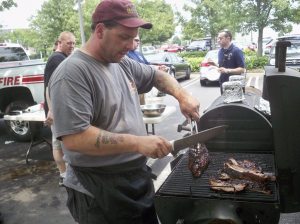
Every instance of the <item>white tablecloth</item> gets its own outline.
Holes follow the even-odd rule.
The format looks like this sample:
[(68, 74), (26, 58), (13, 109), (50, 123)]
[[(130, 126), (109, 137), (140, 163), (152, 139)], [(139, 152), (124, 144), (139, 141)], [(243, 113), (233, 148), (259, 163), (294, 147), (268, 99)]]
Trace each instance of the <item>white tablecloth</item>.
[(40, 111), (32, 112), (24, 112), (20, 111), (18, 115), (6, 115), (4, 116), (4, 120), (24, 121), (37, 121), (44, 122), (45, 120), (45, 114), (44, 110), (38, 110)]
[[(4, 116), (4, 120), (9, 120), (28, 121), (41, 121), (41, 122), (45, 121), (45, 114), (44, 110), (38, 110), (40, 111), (32, 112), (25, 112), (19, 111), (20, 114), (16, 115), (6, 115)], [(166, 106), (166, 108), (162, 115), (157, 117), (149, 117), (143, 116), (143, 120), (145, 124), (156, 124), (161, 122), (176, 111), (176, 107), (174, 106)]]

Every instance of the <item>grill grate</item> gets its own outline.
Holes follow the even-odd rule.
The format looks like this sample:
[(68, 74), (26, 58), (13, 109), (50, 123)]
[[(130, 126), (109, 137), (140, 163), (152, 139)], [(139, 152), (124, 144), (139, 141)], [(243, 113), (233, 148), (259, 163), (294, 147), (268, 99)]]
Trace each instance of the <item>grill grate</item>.
[(175, 196), (197, 198), (213, 198), (252, 201), (273, 202), (278, 201), (277, 182), (272, 182), (267, 185), (273, 193), (269, 195), (263, 193), (246, 190), (246, 191), (234, 193), (218, 192), (211, 190), (208, 183), (209, 178), (217, 175), (217, 172), (222, 169), (225, 161), (232, 157), (237, 160), (242, 160), (247, 159), (252, 161), (261, 167), (264, 172), (268, 172), (276, 174), (274, 162), (274, 156), (271, 154), (258, 154), (236, 153), (210, 152), (210, 162), (208, 167), (200, 178), (194, 178), (188, 167), (188, 153), (185, 153), (181, 159), (163, 184), (156, 193), (162, 196)]

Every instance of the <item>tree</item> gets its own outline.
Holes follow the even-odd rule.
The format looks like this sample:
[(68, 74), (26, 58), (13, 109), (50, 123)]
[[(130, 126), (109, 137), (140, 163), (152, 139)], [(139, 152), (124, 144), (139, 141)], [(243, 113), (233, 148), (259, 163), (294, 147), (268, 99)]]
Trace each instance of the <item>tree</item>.
[(166, 41), (172, 37), (175, 31), (174, 14), (170, 5), (165, 3), (164, 0), (141, 0), (139, 1), (135, 1), (135, 4), (140, 17), (153, 24), (153, 29), (149, 30), (140, 29), (139, 34), (141, 39), (144, 44), (146, 43), (154, 45), (154, 44), (158, 44), (162, 43)]
[[(4, 0), (0, 2), (0, 12), (5, 11), (3, 10), (8, 9), (14, 6), (15, 7), (18, 5), (13, 1), (15, 0)], [(2, 27), (1, 23), (0, 25), (0, 29)]]
[(181, 45), (181, 40), (178, 36), (174, 36), (172, 39), (172, 43), (175, 44)]
[(34, 41), (32, 41), (36, 38), (32, 38), (37, 34), (35, 32), (27, 29), (16, 29), (18, 30), (13, 30), (10, 32), (3, 33), (1, 36), (0, 42), (5, 40), (9, 40), (14, 43), (19, 43), (23, 45), (25, 47), (32, 46), (34, 45)]
[(5, 11), (3, 10), (8, 9), (14, 6), (16, 7), (18, 5), (13, 1), (15, 0), (3, 0), (2, 2), (1, 0), (0, 7), (0, 11)]
[(62, 31), (69, 31), (74, 33), (77, 38), (80, 38), (80, 32), (78, 19), (77, 12), (73, 9), (74, 5), (74, 0), (63, 0), (65, 1), (57, 0), (50, 0), (44, 2), (41, 9), (36, 16), (31, 19), (30, 27), (39, 35), (37, 40), (38, 48), (43, 49), (52, 48), (53, 44), (56, 40), (59, 35)]
[(239, 23), (237, 22), (240, 15), (237, 14), (235, 8), (237, 4), (234, 2), (240, 2), (233, 0), (213, 0), (215, 1), (207, 0), (190, 0), (190, 4), (184, 4), (184, 10), (191, 12), (191, 20), (186, 20), (181, 15), (180, 21), (184, 28), (183, 31), (184, 39), (189, 40), (193, 40), (201, 38), (208, 36), (211, 36), (214, 43), (214, 38), (220, 30), (224, 29), (228, 29), (234, 32), (239, 29)]
[(270, 27), (274, 30), (283, 34), (291, 31), (292, 27), (292, 22), (297, 20), (297, 15), (299, 15), (299, 3), (297, 3), (297, 0), (245, 0), (241, 2), (240, 13), (244, 15), (244, 18), (242, 22), (242, 26), (244, 33), (248, 33), (252, 31), (258, 31), (258, 55), (261, 56), (262, 54), (262, 47), (263, 31), (265, 27)]
[(253, 31), (258, 33), (258, 55), (262, 56), (262, 41), (264, 28), (270, 27), (279, 32), (284, 33), (291, 31), (291, 22), (300, 22), (299, 4), (298, 0), (219, 0), (189, 0), (195, 5), (191, 6), (185, 6), (185, 9), (191, 12), (192, 17), (190, 21), (183, 21), (184, 24), (191, 28), (183, 30), (186, 38), (192, 35), (193, 27), (198, 30), (201, 28), (204, 35), (209, 35), (214, 38), (220, 30), (226, 28), (232, 31), (234, 37), (235, 32), (249, 33)]

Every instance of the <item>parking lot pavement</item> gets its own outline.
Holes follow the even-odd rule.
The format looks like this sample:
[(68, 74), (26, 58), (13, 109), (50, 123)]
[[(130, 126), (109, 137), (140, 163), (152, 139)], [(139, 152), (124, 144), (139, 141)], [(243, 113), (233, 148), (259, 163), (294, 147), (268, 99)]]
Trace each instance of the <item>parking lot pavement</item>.
[[(26, 166), (25, 159), (26, 150), (30, 143), (23, 143), (15, 142), (6, 135), (4, 127), (4, 122), (0, 118), (0, 184), (0, 211), (3, 217), (3, 224), (30, 224), (34, 223), (49, 224), (55, 224), (59, 223), (70, 224), (75, 224), (66, 206), (66, 193), (64, 188), (58, 186), (58, 172), (52, 158), (52, 154), (48, 146), (44, 143), (33, 148), (30, 158), (30, 164)], [(49, 130), (44, 130), (46, 136), (49, 135)]]

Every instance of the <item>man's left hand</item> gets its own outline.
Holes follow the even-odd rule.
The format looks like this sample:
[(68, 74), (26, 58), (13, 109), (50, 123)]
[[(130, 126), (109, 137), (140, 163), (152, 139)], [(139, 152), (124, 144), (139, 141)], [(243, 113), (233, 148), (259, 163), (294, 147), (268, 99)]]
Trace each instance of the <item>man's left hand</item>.
[(51, 111), (49, 109), (45, 122), (44, 121), (45, 125), (50, 126), (53, 124), (53, 116)]
[(194, 97), (190, 95), (187, 95), (184, 99), (179, 102), (181, 111), (183, 115), (187, 118), (189, 118), (193, 120), (198, 121), (200, 118), (200, 114), (199, 110), (200, 108), (200, 104), (198, 100)]

